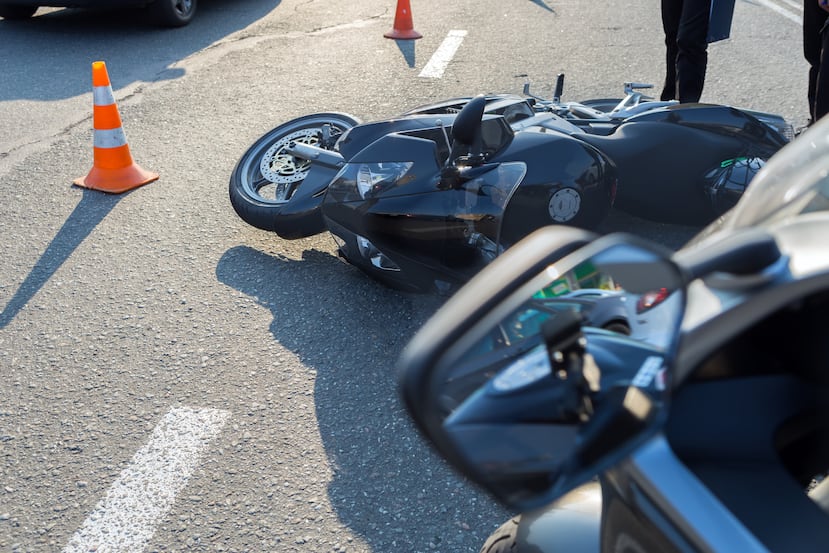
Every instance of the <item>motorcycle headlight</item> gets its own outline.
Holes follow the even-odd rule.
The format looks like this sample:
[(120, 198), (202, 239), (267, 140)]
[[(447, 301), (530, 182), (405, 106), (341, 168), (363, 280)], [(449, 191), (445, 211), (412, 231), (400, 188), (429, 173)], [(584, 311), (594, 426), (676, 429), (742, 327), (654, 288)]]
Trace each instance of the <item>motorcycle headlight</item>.
[(343, 195), (342, 200), (348, 201), (357, 199), (357, 195), (362, 199), (368, 199), (378, 194), (389, 187), (402, 184), (402, 179), (413, 165), (413, 162), (380, 162), (376, 163), (347, 163), (332, 180), (330, 188), (339, 195)]
[(367, 163), (359, 164), (356, 177), (356, 183), (357, 189), (363, 199), (369, 198), (398, 183), (414, 164), (411, 162), (381, 162), (379, 163)]

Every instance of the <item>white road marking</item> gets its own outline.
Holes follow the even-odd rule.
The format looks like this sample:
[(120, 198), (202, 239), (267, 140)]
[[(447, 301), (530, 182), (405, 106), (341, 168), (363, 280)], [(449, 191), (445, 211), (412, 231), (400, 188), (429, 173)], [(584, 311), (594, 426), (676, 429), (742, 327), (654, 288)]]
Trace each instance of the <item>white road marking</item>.
[(137, 452), (128, 466), (110, 488), (105, 498), (100, 502), (65, 547), (63, 553), (85, 553), (93, 550), (99, 553), (132, 553), (142, 551), (148, 544), (159, 520), (169, 512), (177, 494), (186, 484), (207, 444), (217, 435), (230, 415), (228, 411), (208, 409), (176, 408), (167, 413), (154, 430), (148, 443)]
[(468, 34), (466, 30), (451, 30), (440, 46), (435, 52), (419, 75), (419, 77), (430, 78), (440, 78), (463, 41), (464, 37)]
[(769, 0), (755, 0), (757, 3), (762, 5), (800, 25), (802, 25), (802, 17)]
[(801, 3), (796, 2), (793, 0), (779, 0), (784, 4), (786, 4), (791, 7), (797, 12), (802, 13), (803, 11), (803, 4)]

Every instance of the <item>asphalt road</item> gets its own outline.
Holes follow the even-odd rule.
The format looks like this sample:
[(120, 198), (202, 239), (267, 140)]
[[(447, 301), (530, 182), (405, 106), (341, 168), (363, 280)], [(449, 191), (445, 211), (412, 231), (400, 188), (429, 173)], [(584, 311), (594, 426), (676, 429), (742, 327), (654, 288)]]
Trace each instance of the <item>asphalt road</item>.
[[(227, 179), (237, 159), (254, 139), (281, 121), (314, 111), (344, 111), (369, 121), (433, 100), (478, 92), (519, 91), (527, 79), (540, 94), (549, 94), (555, 73), (566, 72), (565, 99), (619, 96), (623, 81), (661, 82), (663, 55), (658, 0), (588, 3), (575, 0), (461, 1), (411, 0), (418, 41), (394, 41), (382, 37), (392, 26), (395, 2), (375, 0), (202, 0), (198, 18), (186, 29), (162, 30), (150, 27), (139, 10), (90, 12), (50, 9), (26, 23), (0, 22), (0, 252), (0, 551), (473, 551), (509, 514), (449, 470), (416, 435), (397, 398), (394, 365), (401, 348), (442, 300), (387, 290), (338, 260), (327, 235), (288, 243), (246, 225), (234, 215), (227, 198)], [(806, 77), (797, 7), (787, 1), (738, 2), (732, 39), (712, 45), (704, 100), (776, 112), (801, 125), (806, 120)], [(71, 186), (92, 167), (90, 63), (106, 60), (133, 156), (139, 164), (162, 175), (157, 182), (116, 197)], [(630, 230), (676, 248), (696, 230), (654, 225), (614, 213), (604, 230)], [(467, 30), (463, 43), (438, 78), (419, 75), (451, 30)]]

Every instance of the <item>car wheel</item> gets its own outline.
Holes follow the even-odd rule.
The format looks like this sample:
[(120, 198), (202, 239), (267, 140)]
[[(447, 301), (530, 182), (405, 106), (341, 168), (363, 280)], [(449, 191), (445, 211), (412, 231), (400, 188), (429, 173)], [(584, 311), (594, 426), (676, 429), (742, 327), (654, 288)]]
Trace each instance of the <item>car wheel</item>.
[(30, 6), (12, 5), (0, 4), (0, 17), (9, 20), (21, 20), (31, 18), (39, 7), (35, 6)]
[(181, 27), (187, 25), (192, 19), (196, 11), (197, 5), (197, 0), (155, 0), (149, 7), (153, 17), (159, 25), (170, 27)]
[(631, 330), (628, 324), (624, 322), (618, 321), (613, 321), (608, 323), (603, 326), (603, 329), (613, 332), (628, 336), (631, 334)]

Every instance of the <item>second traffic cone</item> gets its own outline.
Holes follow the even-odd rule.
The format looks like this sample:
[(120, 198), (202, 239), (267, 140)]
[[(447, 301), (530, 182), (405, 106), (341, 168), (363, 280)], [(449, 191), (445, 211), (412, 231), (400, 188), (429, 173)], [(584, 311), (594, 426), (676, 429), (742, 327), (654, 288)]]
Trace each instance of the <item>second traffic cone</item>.
[(94, 156), (93, 167), (86, 177), (75, 179), (74, 184), (78, 186), (110, 193), (122, 193), (157, 180), (160, 175), (144, 169), (134, 162), (132, 158), (115, 101), (105, 63), (101, 61), (92, 63), (93, 98)]
[(416, 39), (423, 38), (421, 34), (414, 30), (410, 4), (409, 0), (398, 0), (394, 24), (392, 30), (384, 34), (384, 37), (394, 39)]

